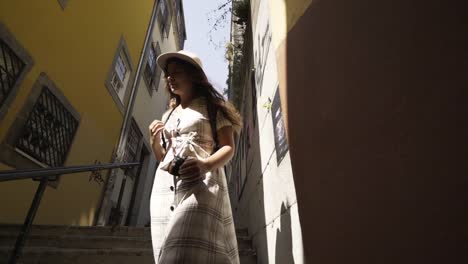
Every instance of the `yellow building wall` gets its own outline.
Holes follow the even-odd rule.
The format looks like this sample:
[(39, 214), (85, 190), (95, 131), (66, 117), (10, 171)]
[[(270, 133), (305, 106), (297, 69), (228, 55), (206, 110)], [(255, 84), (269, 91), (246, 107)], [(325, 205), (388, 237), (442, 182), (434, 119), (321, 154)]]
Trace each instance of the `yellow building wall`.
[[(95, 160), (105, 163), (110, 162), (113, 149), (118, 140), (123, 117), (105, 86), (105, 82), (113, 60), (120, 38), (124, 37), (130, 54), (133, 71), (136, 71), (154, 1), (147, 0), (137, 1), (111, 0), (91, 1), (92, 0), (69, 1), (67, 6), (63, 11), (57, 1), (32, 1), (0, 0), (0, 20), (33, 58), (34, 65), (22, 83), (13, 102), (10, 106), (8, 112), (0, 122), (0, 141), (4, 140), (6, 134), (25, 102), (35, 81), (41, 72), (45, 72), (61, 91), (80, 115), (81, 120), (67, 159), (64, 166), (93, 164)], [(35, 224), (86, 225), (91, 225), (96, 211), (99, 205), (102, 187), (95, 182), (89, 180), (90, 172), (62, 176), (58, 189), (47, 188), (36, 217)], [(17, 181), (0, 183), (0, 223), (19, 223), (23, 222), (39, 182), (30, 180)], [(0, 162), (0, 170), (12, 169)], [(108, 172), (102, 171), (103, 177)]]

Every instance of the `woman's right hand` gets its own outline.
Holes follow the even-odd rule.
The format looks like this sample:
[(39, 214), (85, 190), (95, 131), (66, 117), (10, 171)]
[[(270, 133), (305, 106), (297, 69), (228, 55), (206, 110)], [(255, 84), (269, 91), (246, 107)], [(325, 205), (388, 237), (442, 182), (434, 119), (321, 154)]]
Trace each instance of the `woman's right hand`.
[(165, 155), (165, 151), (162, 147), (160, 143), (160, 134), (164, 129), (164, 123), (159, 120), (155, 120), (149, 125), (150, 143), (157, 160), (161, 161)]
[(164, 129), (164, 124), (162, 121), (158, 120), (155, 120), (150, 124), (149, 129), (150, 139), (150, 143), (153, 147), (157, 142), (159, 146), (159, 140), (160, 134)]

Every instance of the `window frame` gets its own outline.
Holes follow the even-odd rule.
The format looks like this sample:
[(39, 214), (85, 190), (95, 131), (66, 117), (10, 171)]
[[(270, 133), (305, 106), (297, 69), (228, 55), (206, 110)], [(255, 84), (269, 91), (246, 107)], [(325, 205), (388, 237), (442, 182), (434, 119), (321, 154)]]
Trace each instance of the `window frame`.
[(184, 45), (186, 38), (185, 20), (182, 0), (176, 0), (176, 21), (178, 32), (179, 48), (181, 51), (184, 47)]
[[(140, 159), (141, 153), (144, 143), (143, 133), (141, 131), (135, 119), (132, 116), (126, 140), (125, 145), (124, 162), (128, 163), (135, 162), (139, 161)], [(124, 169), (124, 174), (134, 179), (137, 177), (138, 166), (136, 167), (131, 168), (127, 169)], [(134, 147), (134, 151), (130, 151), (133, 149), (129, 146), (129, 141), (131, 134), (133, 128), (134, 131), (137, 135), (137, 142)], [(132, 158), (130, 153), (133, 152), (133, 159), (129, 159)]]
[[(15, 149), (23, 154), (28, 156), (47, 167), (63, 167), (66, 156), (70, 149), (73, 139), (76, 134), (78, 126), (78, 121), (71, 111), (68, 110), (63, 101), (58, 98), (47, 85), (43, 85), (40, 89), (40, 93), (25, 121), (15, 144)], [(49, 148), (55, 148), (57, 151), (36, 151), (42, 147), (33, 147), (31, 140), (21, 140), (27, 129), (43, 137), (39, 139), (45, 139)], [(49, 112), (47, 115), (34, 113), (42, 107), (42, 112)], [(56, 120), (61, 124), (60, 129), (56, 128)], [(52, 127), (49, 123), (51, 119), (54, 123)], [(57, 152), (64, 152), (60, 156), (54, 154), (61, 154)], [(39, 108), (40, 104), (43, 106)], [(39, 145), (44, 142), (43, 140)]]
[[(81, 116), (61, 91), (49, 77), (42, 71), (34, 83), (25, 103), (17, 115), (13, 123), (10, 127), (5, 137), (0, 146), (0, 162), (17, 169), (36, 168), (45, 168), (50, 167), (15, 147), (17, 142), (22, 133), (29, 116), (41, 94), (43, 86), (46, 86), (51, 93), (52, 93), (77, 121), (77, 126), (69, 147), (63, 159), (63, 164), (66, 164), (70, 153), (73, 148), (76, 139), (80, 129), (81, 121)], [(57, 176), (57, 181), (50, 182), (51, 186), (56, 188), (59, 182)]]
[[(135, 73), (128, 47), (125, 40), (122, 35), (118, 44), (114, 54), (113, 60), (111, 64), (105, 81), (105, 85), (108, 91), (115, 103), (118, 109), (123, 116), (125, 112), (125, 105), (127, 105), (130, 96), (131, 90), (135, 76)], [(117, 65), (119, 59), (121, 59), (126, 67), (126, 71), (123, 83), (116, 74), (118, 74), (116, 69)], [(123, 86), (119, 89), (116, 89), (114, 83), (116, 78), (120, 80), (116, 80)], [(123, 88), (123, 92), (119, 91)]]
[(166, 0), (159, 0), (158, 5), (157, 17), (158, 17), (157, 21), (159, 26), (160, 34), (161, 32), (162, 39), (167, 38), (168, 38), (172, 20), (172, 14), (170, 4), (173, 2)]
[(0, 121), (5, 117), (18, 92), (19, 89), (25, 78), (32, 68), (34, 64), (33, 58), (22, 45), (18, 42), (14, 36), (7, 28), (4, 24), (0, 22), (0, 38), (15, 54), (22, 62), (24, 64), (22, 70), (18, 75), (13, 85), (9, 90), (8, 94), (0, 105)]
[[(160, 48), (159, 42), (151, 42), (149, 49), (148, 49), (145, 63), (145, 67), (143, 75), (144, 80), (150, 96), (152, 96), (153, 91), (157, 91), (159, 90), (159, 86), (161, 79), (161, 74), (162, 70), (158, 67), (156, 60), (158, 56), (162, 54), (162, 52)], [(152, 76), (147, 76), (149, 75), (147, 68), (149, 67), (150, 55), (152, 50), (154, 53), (154, 69), (150, 69), (152, 70), (150, 74)]]

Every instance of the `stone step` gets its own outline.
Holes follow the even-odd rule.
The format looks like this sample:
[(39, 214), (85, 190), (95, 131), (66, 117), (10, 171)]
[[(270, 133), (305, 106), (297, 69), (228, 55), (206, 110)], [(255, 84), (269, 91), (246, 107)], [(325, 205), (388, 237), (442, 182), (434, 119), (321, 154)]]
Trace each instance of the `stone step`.
[[(34, 225), (23, 252), (22, 261), (18, 263), (32, 264), (49, 263), (53, 264), (58, 263), (74, 263), (79, 264), (84, 263), (88, 264), (101, 263), (148, 263), (153, 262), (150, 228), (122, 227), (82, 227), (68, 226)], [(0, 264), (2, 260), (7, 259), (8, 251), (12, 249), (20, 230), (21, 225), (0, 225)], [(251, 264), (256, 263), (256, 250), (252, 248), (252, 244), (251, 239), (248, 235), (247, 229), (237, 229), (238, 246), (240, 259), (242, 264)]]
[(252, 247), (252, 241), (247, 228), (236, 228), (236, 233), (238, 244), (239, 257), (240, 259), (240, 264), (256, 264), (257, 262), (256, 250)]
[[(47, 247), (43, 248), (39, 247), (29, 248), (24, 249), (23, 253), (18, 262), (18, 264), (105, 264), (109, 263), (116, 264), (139, 263), (146, 264), (154, 264), (153, 250), (149, 249), (130, 249), (126, 248), (102, 249), (75, 249), (53, 248)], [(0, 264), (6, 264), (10, 248), (0, 247)]]
[[(118, 226), (114, 228), (106, 226), (105, 227), (97, 226), (67, 226), (45, 225), (33, 225), (30, 235), (38, 235), (57, 236), (72, 235), (95, 236), (112, 236), (135, 237), (151, 237), (150, 227), (134, 227)], [(19, 234), (22, 225), (8, 224), (0, 224), (0, 237), (4, 235), (15, 235)]]
[[(28, 247), (45, 247), (68, 248), (93, 249), (120, 248), (136, 248), (151, 249), (152, 245), (150, 238), (141, 237), (105, 236), (94, 236), (72, 235), (55, 236), (41, 235), (30, 235), (27, 240), (25, 246)], [(14, 245), (18, 235), (0, 235), (0, 246), (11, 247)]]
[(238, 245), (239, 250), (246, 249), (246, 250), (251, 249), (252, 249), (252, 243), (251, 239), (244, 237), (239, 237), (238, 235), (237, 239)]
[(248, 256), (256, 256), (256, 250), (252, 248), (239, 248), (238, 251), (239, 251), (239, 255)]
[(257, 264), (257, 259), (255, 255), (242, 255), (238, 256), (240, 257), (240, 264)]
[[(73, 235), (61, 235), (31, 234), (26, 241), (26, 247), (47, 247), (70, 248), (98, 249), (99, 248), (152, 248), (151, 237), (133, 237), (117, 236)], [(17, 238), (18, 234), (2, 234), (0, 237), (0, 246), (13, 246)], [(237, 239), (239, 250), (247, 250), (252, 249), (252, 245), (251, 240), (247, 237), (238, 236)]]
[[(22, 255), (17, 264), (91, 264), (104, 264), (109, 263), (116, 264), (125, 264), (129, 263), (154, 264), (153, 251), (149, 249), (75, 249), (53, 248), (45, 248), (38, 247), (34, 248), (25, 248)], [(256, 264), (257, 262), (256, 255), (248, 251), (242, 250), (239, 252), (240, 264)], [(6, 264), (11, 248), (0, 247), (0, 264)]]
[(248, 229), (246, 228), (236, 228), (236, 234), (237, 236), (241, 236), (248, 237), (249, 236), (248, 231)]

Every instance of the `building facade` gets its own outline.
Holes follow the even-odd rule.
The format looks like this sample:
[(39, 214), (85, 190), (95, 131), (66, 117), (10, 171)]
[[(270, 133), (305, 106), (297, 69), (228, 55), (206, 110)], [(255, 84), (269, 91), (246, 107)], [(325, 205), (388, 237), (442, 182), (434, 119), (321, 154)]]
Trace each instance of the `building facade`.
[(228, 50), (228, 56), (231, 61), (230, 68), (229, 97), (239, 109), (243, 118), (243, 131), (236, 139), (236, 153), (234, 159), (227, 167), (232, 202), (236, 225), (247, 228), (257, 255), (257, 263), (303, 263), (302, 239), (295, 188), (280, 98), (278, 72), (272, 38), (271, 16), (269, 10), (269, 1), (233, 1), (233, 20), (231, 30), (231, 46)]
[[(128, 175), (128, 184), (123, 190), (122, 203), (125, 215), (120, 218), (122, 224), (144, 225), (149, 213), (147, 197), (141, 196), (154, 174), (156, 161), (150, 150), (147, 132), (150, 121), (161, 116), (166, 107), (161, 71), (156, 69), (154, 58), (160, 53), (182, 48), (185, 37), (183, 14), (181, 1), (140, 1), (136, 3), (125, 1), (57, 1), (30, 3), (0, 0), (0, 76), (1, 80), (0, 105), (0, 170), (86, 165), (114, 162), (125, 113), (129, 105), (132, 90), (136, 90), (133, 111), (130, 116), (122, 162), (140, 161), (143, 165), (139, 168), (125, 171), (117, 170), (116, 186), (124, 174)], [(97, 224), (107, 210), (103, 205), (109, 184), (110, 171), (101, 171), (101, 174), (85, 173), (59, 176), (57, 180), (51, 181), (44, 195), (34, 223), (38, 224), (81, 225), (85, 226)], [(2, 200), (10, 202), (0, 204), (0, 223), (22, 223), (33, 198), (38, 182), (31, 179), (0, 183), (0, 196)], [(148, 49), (144, 49), (147, 31), (155, 4), (158, 12)], [(138, 77), (137, 72), (141, 63), (141, 69)]]
[[(140, 153), (130, 160), (141, 162), (142, 166), (140, 171), (130, 171), (116, 170), (117, 175), (111, 192), (109, 196), (111, 208), (102, 214), (104, 218), (98, 224), (102, 225), (117, 221), (120, 225), (141, 226), (148, 226), (150, 220), (149, 205), (150, 197), (156, 169), (158, 164), (150, 147), (148, 127), (154, 119), (160, 120), (168, 105), (168, 98), (162, 70), (156, 66), (156, 58), (163, 52), (175, 51), (183, 49), (186, 36), (183, 4), (182, 0), (157, 0), (155, 23), (148, 41), (148, 46), (143, 63), (143, 72), (138, 85), (134, 108), (127, 138), (125, 150), (135, 149), (134, 153)], [(116, 214), (112, 213), (120, 207)], [(119, 206), (119, 198), (121, 201)]]
[[(252, 25), (260, 25), (261, 12), (269, 12), (272, 48), (267, 52), (275, 61), (284, 121), (287, 132), (298, 212), (301, 225), (304, 257), (307, 263), (459, 263), (468, 261), (464, 246), (467, 239), (466, 181), (466, 110), (467, 56), (466, 18), (462, 3), (431, 1), (422, 6), (412, 1), (321, 1), (301, 0), (279, 1), (255, 1), (251, 0)], [(295, 236), (293, 231), (292, 253), (295, 263), (302, 263), (295, 252)], [(256, 37), (254, 32), (254, 43), (268, 43), (268, 38)], [(260, 142), (268, 134), (260, 132)], [(258, 185), (266, 190), (266, 185)]]

